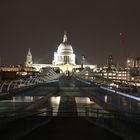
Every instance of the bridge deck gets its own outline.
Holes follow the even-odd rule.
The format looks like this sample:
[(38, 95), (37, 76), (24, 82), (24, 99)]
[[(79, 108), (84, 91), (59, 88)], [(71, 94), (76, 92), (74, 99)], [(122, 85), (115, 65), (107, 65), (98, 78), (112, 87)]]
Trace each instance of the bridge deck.
[(32, 132), (28, 135), (22, 138), (21, 140), (33, 139), (37, 140), (42, 139), (54, 140), (58, 139), (63, 140), (71, 140), (75, 139), (79, 140), (90, 140), (92, 139), (97, 140), (101, 139), (108, 140), (124, 140), (118, 136), (112, 134), (106, 130), (102, 128), (96, 126), (90, 123), (84, 118), (64, 118), (60, 117), (54, 119), (49, 123), (48, 124), (41, 127)]
[(13, 139), (26, 140), (38, 140), (43, 139), (54, 140), (58, 139), (63, 140), (71, 140), (75, 139), (79, 140), (90, 140), (92, 139), (97, 140), (101, 139), (108, 140), (125, 140), (119, 136), (113, 134), (105, 129), (91, 123), (85, 118), (81, 117), (58, 117), (51, 119), (45, 117), (39, 117), (35, 118), (30, 117), (32, 118), (28, 118), (20, 120), (21, 121), (16, 121), (10, 125), (7, 125), (6, 127), (6, 131), (4, 128), (0, 130), (1, 131), (0, 136), (2, 140), (9, 140)]
[[(52, 140), (57, 138), (64, 139), (91, 139), (91, 136), (94, 140), (103, 138), (108, 140), (112, 139), (117, 140), (121, 139), (121, 138), (111, 133), (100, 127), (98, 127), (94, 124), (89, 123), (87, 120), (87, 109), (92, 110), (92, 114), (88, 114), (88, 117), (92, 116), (92, 119), (100, 119), (98, 112), (98, 110), (102, 110), (101, 114), (101, 118), (105, 115), (106, 111), (103, 105), (105, 104), (109, 106), (114, 107), (115, 110), (119, 105), (122, 110), (124, 108), (129, 109), (129, 101), (119, 96), (107, 94), (105, 92), (101, 92), (91, 85), (79, 81), (72, 77), (61, 77), (59, 82), (54, 83), (50, 83), (47, 86), (38, 88), (36, 92), (34, 89), (24, 93), (13, 96), (12, 94), (10, 98), (10, 96), (6, 99), (0, 102), (0, 112), (2, 112), (4, 107), (5, 112), (9, 112), (15, 111), (16, 113), (24, 111), (32, 111), (36, 113), (43, 110), (45, 111), (41, 114), (37, 115), (33, 117), (26, 117), (22, 119), (16, 124), (17, 120), (15, 120), (15, 124), (10, 125), (10, 122), (8, 127), (0, 131), (3, 132), (7, 132), (8, 136), (12, 133), (11, 130), (17, 133), (21, 127), (23, 134), (26, 129), (31, 128), (36, 124), (31, 122), (33, 121), (38, 122), (38, 117), (42, 117), (45, 121), (48, 117), (48, 111), (51, 107), (53, 109), (50, 115), (54, 119), (47, 124), (46, 123), (30, 133), (22, 139), (42, 139), (45, 137)], [(26, 120), (27, 126), (24, 125), (25, 119), (29, 118)], [(112, 117), (108, 117), (111, 122)], [(126, 107), (124, 104), (121, 103), (126, 103)], [(3, 134), (1, 132), (0, 137)], [(132, 109), (132, 103), (131, 106)]]
[(61, 97), (59, 108), (58, 112), (58, 116), (66, 116), (64, 115), (68, 116), (72, 116), (70, 117), (77, 116), (77, 109), (75, 99), (76, 98), (72, 97), (64, 96), (66, 97)]

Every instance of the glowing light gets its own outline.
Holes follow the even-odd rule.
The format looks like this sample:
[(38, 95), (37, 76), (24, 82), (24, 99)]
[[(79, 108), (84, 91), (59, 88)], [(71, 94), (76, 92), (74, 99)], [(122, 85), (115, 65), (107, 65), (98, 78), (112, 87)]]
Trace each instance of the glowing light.
[(132, 61), (128, 60), (127, 59), (127, 63), (130, 63)]
[(99, 87), (108, 91), (110, 91), (119, 95), (121, 95), (125, 97), (139, 101), (140, 101), (140, 98), (135, 96), (129, 95), (125, 93), (113, 90), (108, 88), (103, 87)]
[(60, 80), (51, 80), (46, 83), (49, 83), (58, 82)]
[(51, 97), (51, 102), (54, 104), (59, 104), (60, 102), (60, 96), (56, 97), (52, 96), (54, 97)]
[(15, 95), (13, 98), (13, 102), (15, 102)]
[(106, 94), (104, 98), (105, 102), (106, 104), (107, 102), (107, 100), (108, 98)]
[(84, 80), (78, 79), (76, 79), (82, 82), (90, 85), (91, 83)]
[(93, 102), (89, 100), (91, 99), (87, 97), (86, 100), (87, 105), (88, 104), (93, 103)]
[(131, 80), (134, 80), (134, 77), (132, 77)]
[(84, 103), (89, 104), (93, 104), (94, 102), (89, 99), (91, 98), (87, 97), (77, 97), (76, 98), (75, 97), (76, 103), (80, 104)]

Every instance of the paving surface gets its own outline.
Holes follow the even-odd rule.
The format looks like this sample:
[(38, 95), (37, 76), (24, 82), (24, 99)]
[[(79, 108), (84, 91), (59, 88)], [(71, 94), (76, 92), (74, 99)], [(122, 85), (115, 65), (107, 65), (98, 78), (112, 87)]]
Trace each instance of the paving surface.
[(30, 139), (39, 140), (45, 139), (50, 140), (57, 140), (55, 139), (64, 140), (101, 140), (124, 140), (118, 136), (114, 135), (106, 130), (88, 122), (85, 118), (69, 117), (64, 117), (66, 118), (60, 117), (56, 117), (58, 118), (54, 118), (52, 121), (45, 125), (33, 131), (28, 135), (20, 139), (23, 140), (32, 140)]
[[(58, 108), (57, 117), (55, 116), (48, 122), (46, 117), (44, 117), (40, 116), (39, 120), (38, 117), (28, 118), (27, 118), (11, 123), (13, 124), (8, 124), (5, 128), (1, 127), (0, 128), (1, 133), (0, 134), (0, 138), (2, 138), (2, 140), (7, 140), (6, 137), (10, 139), (10, 140), (14, 140), (14, 135), (18, 135), (18, 139), (25, 140), (40, 140), (44, 139), (51, 140), (61, 139), (68, 140), (92, 140), (90, 139), (97, 140), (123, 140), (123, 139), (116, 135), (110, 132), (105, 129), (95, 125), (95, 124), (90, 122), (86, 117), (79, 117), (78, 114), (79, 109), (81, 112), (81, 107), (83, 108), (88, 107), (88, 108), (92, 107), (99, 108), (101, 107), (89, 99), (88, 96), (89, 95), (86, 91), (89, 87), (89, 90), (91, 89), (91, 96), (95, 95), (95, 94), (92, 90), (93, 87), (90, 87), (91, 86), (80, 82), (81, 81), (76, 80), (72, 77), (62, 77), (59, 82), (60, 83), (50, 84), (46, 87), (43, 87), (41, 91), (39, 90), (37, 95), (43, 95), (45, 96), (49, 94), (48, 89), (53, 89), (53, 85), (58, 92), (59, 93), (55, 93), (54, 96), (61, 96), (60, 101)], [(39, 100), (41, 102), (35, 102), (34, 106), (30, 106), (31, 109), (36, 107), (40, 107), (40, 109), (46, 109), (52, 103), (50, 102), (57, 98), (52, 97), (50, 100), (42, 100), (43, 98)], [(12, 105), (16, 103), (12, 102)], [(17, 101), (22, 101), (21, 99)], [(31, 128), (36, 128), (34, 129), (29, 129)], [(39, 93), (43, 91), (43, 93)], [(27, 130), (29, 130), (28, 132), (27, 134)], [(17, 134), (20, 134), (20, 138), (19, 135)]]
[(66, 97), (61, 97), (59, 108), (58, 112), (58, 116), (63, 116), (61, 115), (66, 116), (77, 116), (77, 109), (76, 104), (75, 97), (71, 97), (65, 96)]

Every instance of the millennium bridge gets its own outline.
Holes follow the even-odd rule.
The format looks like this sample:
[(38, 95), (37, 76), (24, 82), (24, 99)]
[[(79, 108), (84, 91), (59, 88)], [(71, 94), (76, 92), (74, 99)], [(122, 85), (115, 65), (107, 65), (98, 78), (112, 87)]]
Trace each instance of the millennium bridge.
[[(110, 81), (102, 81), (104, 80), (99, 78), (91, 76), (89, 69), (85, 69), (79, 73), (75, 73), (67, 76), (62, 74), (58, 74), (51, 70), (48, 71), (47, 74), (41, 74), (24, 79), (9, 81), (2, 82), (0, 86), (0, 138), (3, 140), (10, 140), (19, 139), (23, 140), (32, 139), (67, 139), (76, 139), (87, 140), (91, 139), (124, 140), (139, 140), (140, 138), (139, 130), (140, 126), (140, 106), (139, 87), (136, 88), (135, 92), (118, 89), (110, 86)], [(129, 86), (133, 84), (130, 83)]]

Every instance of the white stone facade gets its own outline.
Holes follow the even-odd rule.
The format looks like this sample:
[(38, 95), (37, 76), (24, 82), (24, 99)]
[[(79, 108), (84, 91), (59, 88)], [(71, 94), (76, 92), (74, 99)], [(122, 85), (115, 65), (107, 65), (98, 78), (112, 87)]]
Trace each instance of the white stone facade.
[(29, 47), (28, 53), (26, 57), (26, 59), (25, 66), (28, 67), (32, 67), (33, 62), (32, 59), (32, 55)]
[(54, 59), (52, 63), (55, 65), (63, 65), (68, 64), (75, 65), (75, 54), (73, 52), (73, 48), (72, 47), (68, 42), (66, 33), (65, 33), (63, 38), (63, 42), (58, 46), (57, 52), (54, 52)]
[[(40, 68), (47, 67), (59, 67), (61, 71), (62, 72), (66, 73), (67, 71), (72, 72), (73, 68), (79, 68), (81, 67), (80, 63), (79, 65), (75, 64), (75, 57), (76, 57), (75, 55), (72, 47), (68, 42), (66, 33), (65, 33), (63, 38), (63, 42), (58, 46), (57, 52), (54, 52), (54, 61), (53, 59), (52, 64), (33, 64), (32, 57), (30, 50), (30, 48), (27, 55), (27, 59), (25, 63), (25, 66), (28, 67), (32, 67), (36, 68), (36, 71), (40, 71), (42, 69)], [(94, 70), (98, 68), (97, 67), (96, 65), (85, 65), (82, 67), (89, 67)]]

